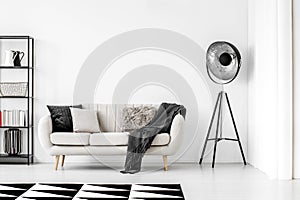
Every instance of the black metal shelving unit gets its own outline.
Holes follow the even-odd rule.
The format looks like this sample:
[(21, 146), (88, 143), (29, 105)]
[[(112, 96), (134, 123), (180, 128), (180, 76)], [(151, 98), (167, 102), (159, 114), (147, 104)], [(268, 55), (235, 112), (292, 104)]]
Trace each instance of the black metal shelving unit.
[(34, 162), (34, 121), (34, 38), (30, 36), (24, 36), (26, 35), (18, 36), (0, 36), (0, 41), (9, 40), (20, 40), (26, 42), (27, 54), (27, 66), (0, 66), (0, 70), (27, 70), (27, 79), (28, 89), (27, 96), (0, 96), (0, 102), (2, 98), (3, 99), (18, 99), (22, 101), (26, 100), (27, 114), (27, 126), (0, 126), (0, 130), (12, 128), (18, 128), (16, 129), (26, 130), (27, 133), (26, 138), (27, 147), (26, 151), (27, 152), (12, 156), (0, 152), (0, 164), (29, 164)]

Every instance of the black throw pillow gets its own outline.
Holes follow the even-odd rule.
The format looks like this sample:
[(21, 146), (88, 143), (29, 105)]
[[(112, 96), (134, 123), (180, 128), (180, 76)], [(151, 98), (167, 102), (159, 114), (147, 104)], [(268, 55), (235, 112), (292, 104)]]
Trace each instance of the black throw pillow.
[(51, 116), (52, 122), (53, 132), (73, 132), (73, 125), (72, 118), (71, 114), (70, 107), (78, 108), (82, 109), (82, 105), (70, 106), (53, 106), (47, 105), (49, 111)]

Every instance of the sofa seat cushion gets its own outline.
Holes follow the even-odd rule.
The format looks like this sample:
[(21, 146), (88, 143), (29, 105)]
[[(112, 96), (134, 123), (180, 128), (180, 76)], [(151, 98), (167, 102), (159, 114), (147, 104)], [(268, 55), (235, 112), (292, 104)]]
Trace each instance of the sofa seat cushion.
[(51, 134), (50, 135), (50, 140), (53, 144), (58, 145), (89, 145), (90, 133), (82, 133), (64, 132), (55, 132)]
[(99, 133), (95, 133), (91, 134), (90, 139), (90, 145), (94, 145), (109, 146), (126, 146), (128, 143), (128, 132), (103, 132)]
[[(90, 135), (90, 145), (99, 146), (127, 146), (128, 144), (128, 140), (129, 132), (103, 132), (101, 133), (94, 133)], [(167, 133), (161, 133), (156, 136), (152, 144), (152, 146), (161, 146), (168, 145), (170, 141), (170, 135)]]

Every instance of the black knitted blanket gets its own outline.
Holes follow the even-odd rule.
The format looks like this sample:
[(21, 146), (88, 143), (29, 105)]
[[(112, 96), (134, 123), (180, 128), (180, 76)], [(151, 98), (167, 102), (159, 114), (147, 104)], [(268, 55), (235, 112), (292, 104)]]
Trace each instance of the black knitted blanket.
[(129, 136), (127, 153), (125, 165), (125, 169), (120, 173), (128, 173), (133, 174), (139, 172), (141, 168), (142, 159), (145, 153), (150, 147), (153, 141), (157, 134), (162, 133), (170, 133), (170, 130), (173, 119), (177, 114), (181, 114), (185, 119), (186, 111), (185, 106), (174, 104), (166, 103), (162, 103), (159, 107), (158, 111), (150, 122), (145, 126), (139, 129), (132, 131)]

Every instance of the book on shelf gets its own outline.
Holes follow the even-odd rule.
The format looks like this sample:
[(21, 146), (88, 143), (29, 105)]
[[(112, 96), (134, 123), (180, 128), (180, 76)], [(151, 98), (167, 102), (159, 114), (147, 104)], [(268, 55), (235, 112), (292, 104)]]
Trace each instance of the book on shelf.
[(0, 121), (2, 122), (0, 126), (26, 126), (27, 124), (27, 116), (26, 118), (27, 111), (23, 110), (2, 110), (1, 112), (0, 110), (1, 115), (0, 113), (1, 118)]

